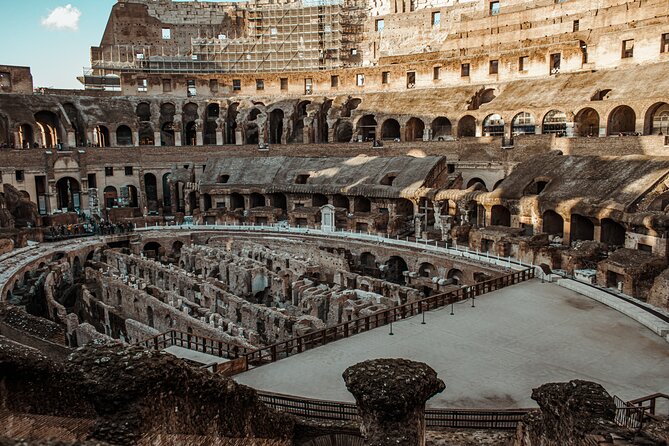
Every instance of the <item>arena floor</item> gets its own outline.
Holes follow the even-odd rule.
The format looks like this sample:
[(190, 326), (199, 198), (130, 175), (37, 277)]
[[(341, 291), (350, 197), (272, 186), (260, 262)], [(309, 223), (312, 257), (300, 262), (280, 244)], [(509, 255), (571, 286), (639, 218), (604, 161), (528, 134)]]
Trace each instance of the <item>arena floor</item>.
[(287, 359), (249, 371), (235, 378), (239, 382), (262, 390), (322, 399), (353, 401), (352, 395), (346, 390), (341, 374), (349, 366), (367, 359), (386, 357), (400, 357), (425, 362), (435, 369), (446, 384), (446, 390), (429, 401), (427, 405), (437, 407), (506, 408), (536, 406), (530, 397), (533, 388), (548, 382), (565, 381), (577, 378), (599, 382), (611, 393), (627, 400), (657, 392), (669, 393), (669, 343), (635, 321), (593, 300), (553, 284), (543, 284), (537, 279), (476, 298), (474, 309), (469, 301), (455, 305), (455, 315), (450, 316), (450, 306), (426, 314), (426, 324), (422, 326), (420, 315), (393, 325), (394, 336), (390, 336), (388, 327), (381, 328), (317, 348)]

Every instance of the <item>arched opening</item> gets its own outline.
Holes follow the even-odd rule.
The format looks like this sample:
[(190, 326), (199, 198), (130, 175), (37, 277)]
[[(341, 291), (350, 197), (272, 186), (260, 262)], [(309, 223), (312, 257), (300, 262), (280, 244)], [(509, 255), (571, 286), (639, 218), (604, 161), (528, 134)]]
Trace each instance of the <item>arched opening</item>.
[(365, 115), (358, 120), (357, 126), (358, 134), (361, 136), (363, 141), (370, 141), (376, 139), (376, 132), (377, 122), (374, 115)]
[(521, 112), (516, 114), (512, 120), (512, 134), (513, 136), (525, 134), (535, 134), (536, 127), (534, 117), (530, 113), (526, 112)]
[(157, 180), (156, 176), (152, 173), (146, 173), (144, 176), (144, 180), (145, 194), (147, 202), (147, 207), (149, 211), (156, 211), (158, 208), (158, 199)]
[(99, 125), (94, 128), (93, 133), (93, 146), (98, 147), (108, 147), (110, 143), (109, 135), (109, 131), (107, 127), (102, 125)]
[(376, 270), (378, 267), (376, 261), (376, 257), (372, 254), (368, 252), (364, 252), (360, 255), (359, 262), (363, 270), (362, 272), (365, 276), (365, 270), (370, 271)]
[(395, 213), (397, 216), (412, 217), (414, 214), (414, 203), (407, 199), (403, 198), (396, 201), (395, 208)]
[(624, 226), (611, 219), (605, 218), (601, 220), (601, 242), (616, 247), (621, 247), (625, 245), (625, 237), (626, 231)]
[(262, 194), (258, 193), (251, 193), (249, 199), (250, 204), (250, 208), (263, 207), (265, 206), (265, 198)]
[(593, 109), (588, 107), (583, 109), (577, 113), (574, 119), (574, 134), (583, 137), (599, 137), (599, 114)]
[(447, 279), (451, 279), (452, 283), (455, 285), (460, 285), (462, 284), (464, 279), (464, 275), (462, 271), (456, 268), (452, 268), (454, 269), (449, 270), (447, 274)]
[(139, 136), (139, 146), (151, 146), (155, 145), (154, 134), (153, 128), (150, 122), (141, 122), (139, 125), (138, 138)]
[(429, 278), (433, 277), (437, 275), (437, 270), (434, 265), (428, 262), (424, 262), (420, 264), (418, 271), (418, 275), (422, 277)]
[(72, 268), (73, 276), (75, 280), (81, 278), (83, 271), (82, 263), (79, 257), (77, 256), (76, 255), (72, 263)]
[(622, 105), (613, 109), (609, 115), (607, 128), (608, 130), (608, 135), (629, 135), (635, 133), (636, 116), (634, 111), (630, 106)]
[(137, 105), (136, 110), (136, 115), (139, 121), (142, 122), (150, 122), (151, 120), (151, 111), (150, 104), (146, 102), (142, 102)]
[(226, 142), (229, 144), (236, 144), (236, 133), (237, 123), (238, 109), (239, 103), (236, 102), (229, 105), (226, 119), (227, 123), (227, 127)]
[(495, 113), (487, 116), (483, 121), (482, 130), (484, 136), (504, 136), (504, 128), (505, 124), (504, 120), (500, 115)]
[(276, 109), (270, 112), (269, 127), (270, 131), (269, 138), (269, 142), (272, 144), (281, 144), (282, 141), (283, 129), (284, 112), (280, 109)]
[(34, 116), (40, 134), (41, 146), (47, 148), (55, 148), (61, 141), (60, 121), (58, 117), (55, 113), (48, 111), (39, 111)]
[(646, 114), (644, 126), (644, 134), (655, 135), (669, 135), (669, 104), (663, 102), (655, 104), (649, 108)]
[(184, 131), (184, 138), (183, 145), (190, 146), (195, 146), (197, 142), (197, 125), (195, 121), (190, 121), (185, 124)]
[(282, 209), (283, 211), (287, 211), (287, 199), (284, 193), (273, 193), (272, 196), (273, 202), (273, 206), (276, 208)]
[(117, 289), (116, 294), (116, 304), (118, 308), (122, 307), (123, 300), (122, 297), (122, 293), (120, 289)]
[(203, 207), (205, 208), (201, 209), (206, 212), (212, 208), (212, 199), (210, 194), (205, 193), (205, 194), (202, 195), (203, 203)]
[(339, 194), (335, 194), (333, 197), (332, 203), (335, 208), (343, 208), (347, 210), (348, 211), (350, 204), (349, 198), (343, 195)]
[(167, 122), (162, 125), (161, 132), (161, 144), (164, 146), (175, 146), (175, 139), (174, 122)]
[(297, 106), (293, 115), (293, 129), (291, 137), (289, 138), (289, 142), (295, 142), (300, 143), (304, 142), (304, 119), (307, 115), (307, 106), (312, 102), (308, 101), (301, 101)]
[(107, 186), (104, 190), (104, 196), (105, 208), (109, 209), (117, 206), (118, 201), (118, 197), (117, 190), (114, 186)]
[(571, 222), (570, 229), (571, 241), (584, 240), (594, 240), (594, 225), (593, 221), (589, 218), (578, 214), (571, 214)]
[(320, 142), (325, 143), (329, 142), (329, 136), (328, 115), (333, 103), (333, 99), (327, 99), (323, 104), (320, 111), (319, 116), (318, 125), (319, 129), (318, 129), (320, 137)]
[(393, 256), (386, 262), (385, 275), (385, 279), (390, 282), (395, 283), (402, 285), (406, 285), (406, 280), (404, 274), (405, 271), (408, 271), (408, 267), (406, 261), (402, 257), (398, 256)]
[(203, 143), (206, 145), (213, 145), (217, 144), (216, 132), (218, 127), (217, 120), (220, 115), (220, 105), (216, 103), (208, 104), (206, 111), (206, 119), (204, 124)]
[(312, 206), (316, 207), (320, 207), (325, 205), (328, 204), (328, 199), (325, 195), (321, 194), (314, 194), (312, 197)]
[[(0, 113), (0, 148), (8, 148), (12, 146), (13, 140), (10, 134), (9, 122), (7, 117)], [(20, 143), (17, 148), (21, 147)]]
[(549, 210), (544, 213), (542, 218), (543, 224), (542, 231), (546, 233), (546, 234), (555, 235), (559, 237), (564, 237), (564, 220), (561, 215), (554, 211)]
[(19, 135), (18, 147), (23, 148), (31, 148), (35, 144), (33, 130), (32, 126), (28, 124), (21, 124), (18, 129), (18, 137)]
[(341, 121), (336, 125), (335, 136), (337, 142), (350, 142), (352, 138), (353, 134), (353, 130), (352, 125), (349, 121)]
[(432, 140), (442, 140), (446, 139), (451, 136), (452, 132), (452, 125), (449, 119), (445, 117), (438, 117), (434, 119), (431, 125), (432, 133)]
[(157, 242), (153, 241), (145, 244), (142, 250), (147, 257), (153, 258), (157, 258), (160, 256), (160, 252), (162, 248), (162, 246)]
[(405, 141), (411, 142), (415, 141), (419, 141), (423, 140), (425, 125), (423, 121), (417, 118), (413, 117), (407, 121), (405, 128)]
[(178, 258), (181, 256), (181, 250), (183, 246), (183, 242), (179, 240), (175, 240), (172, 245), (172, 249), (171, 253), (173, 257)]
[(501, 179), (497, 181), (494, 185), (492, 191), (497, 190), (504, 180), (505, 179)]
[(127, 206), (130, 207), (136, 208), (139, 206), (138, 201), (138, 192), (137, 188), (133, 185), (128, 185), (127, 187), (126, 185), (127, 191)]
[(401, 134), (400, 129), (400, 125), (398, 121), (391, 118), (392, 119), (387, 119), (383, 122), (381, 130), (381, 135), (382, 139), (387, 140), (392, 140), (399, 139)]
[(470, 115), (466, 115), (461, 118), (458, 122), (458, 137), (476, 137), (476, 119)]
[(159, 121), (161, 133), (161, 145), (166, 146), (175, 146), (174, 127), (174, 118), (176, 111), (175, 105), (171, 103), (162, 103), (160, 109), (160, 119)]
[(527, 186), (523, 192), (523, 195), (538, 195), (542, 193), (545, 189), (549, 182), (544, 179), (535, 179)]
[(162, 178), (163, 201), (163, 205), (166, 209), (171, 207), (171, 199), (170, 180), (169, 182), (170, 175), (169, 173), (165, 173)]
[(246, 125), (246, 143), (249, 144), (258, 144), (259, 140), (259, 129), (257, 124), (254, 123), (250, 123)]
[(78, 212), (81, 206), (80, 193), (80, 185), (78, 181), (71, 177), (63, 177), (56, 182), (57, 197), (58, 209), (71, 212)]
[(467, 184), (466, 189), (469, 189), (476, 186), (476, 190), (483, 190), (487, 192), (488, 191), (487, 187), (485, 183), (482, 179), (478, 178), (474, 178), (470, 179)]
[(359, 196), (354, 198), (354, 207), (353, 211), (356, 212), (371, 212), (371, 202), (368, 198)]
[(245, 209), (244, 198), (241, 194), (234, 192), (230, 195), (230, 209), (233, 211), (240, 209), (244, 210)]
[(116, 131), (116, 141), (118, 146), (130, 146), (133, 144), (132, 137), (132, 130), (126, 125), (120, 125)]
[(567, 124), (567, 120), (566, 113), (562, 111), (556, 110), (550, 110), (544, 117), (542, 124), (542, 134), (555, 134), (562, 135), (566, 134)]
[(500, 226), (511, 227), (511, 214), (508, 208), (502, 205), (494, 205), (491, 210), (491, 225), (496, 226)]

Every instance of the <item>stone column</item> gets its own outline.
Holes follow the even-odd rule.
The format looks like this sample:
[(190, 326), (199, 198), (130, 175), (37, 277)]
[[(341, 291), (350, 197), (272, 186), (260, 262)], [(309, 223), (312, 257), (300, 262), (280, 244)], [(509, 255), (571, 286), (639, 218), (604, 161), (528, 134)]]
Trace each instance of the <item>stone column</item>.
[(65, 147), (66, 144), (69, 148), (73, 148), (77, 146), (76, 135), (74, 131), (68, 130), (67, 133), (67, 141), (61, 141)]
[(361, 430), (365, 446), (425, 446), (425, 404), (428, 399), (445, 389), (445, 384), (427, 364), (403, 359), (376, 359), (366, 361), (352, 366), (345, 370), (343, 377), (348, 389), (355, 397), (361, 422)]
[(154, 131), (154, 144), (156, 147), (160, 147), (162, 145), (162, 141), (161, 132), (159, 131)]
[(216, 132), (216, 145), (221, 146), (219, 145), (223, 145), (223, 134), (222, 130), (217, 129)]
[(140, 145), (139, 136), (139, 131), (133, 131), (132, 134), (133, 142), (135, 147), (137, 147)]

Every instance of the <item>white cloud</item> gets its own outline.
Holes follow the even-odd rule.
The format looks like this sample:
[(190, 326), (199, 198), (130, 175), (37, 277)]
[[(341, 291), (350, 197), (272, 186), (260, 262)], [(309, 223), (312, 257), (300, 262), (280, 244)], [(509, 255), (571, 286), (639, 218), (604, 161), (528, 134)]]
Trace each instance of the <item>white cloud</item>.
[(80, 17), (81, 17), (81, 11), (70, 4), (58, 7), (51, 11), (48, 16), (42, 19), (41, 24), (47, 28), (58, 30), (64, 30), (77, 31)]

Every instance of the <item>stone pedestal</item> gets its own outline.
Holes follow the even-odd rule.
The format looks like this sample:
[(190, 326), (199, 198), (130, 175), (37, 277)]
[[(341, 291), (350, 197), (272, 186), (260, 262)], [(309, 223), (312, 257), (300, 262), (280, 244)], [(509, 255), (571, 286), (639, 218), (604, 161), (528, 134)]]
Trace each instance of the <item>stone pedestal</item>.
[(361, 422), (361, 430), (365, 446), (423, 446), (425, 442), (425, 403), (431, 397), (445, 389), (445, 383), (437, 377), (437, 373), (426, 364), (402, 359), (377, 359), (363, 362), (350, 367), (343, 374), (347, 388), (355, 397)]

